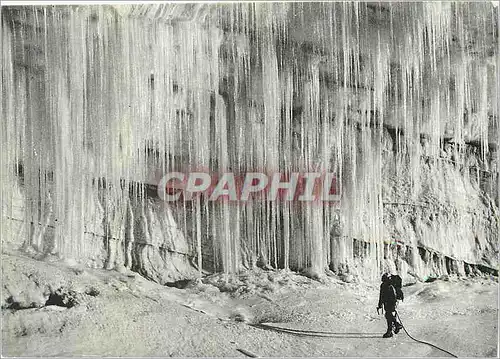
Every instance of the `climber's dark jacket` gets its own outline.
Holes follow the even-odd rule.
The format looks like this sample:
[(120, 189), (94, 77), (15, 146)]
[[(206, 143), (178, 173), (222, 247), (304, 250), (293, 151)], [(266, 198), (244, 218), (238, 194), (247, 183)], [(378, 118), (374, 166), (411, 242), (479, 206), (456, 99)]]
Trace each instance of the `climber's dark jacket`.
[(395, 289), (394, 288), (389, 281), (385, 281), (387, 282), (383, 282), (380, 286), (380, 290), (378, 307), (381, 308), (383, 304), (386, 311), (393, 311), (396, 305), (397, 300), (396, 297)]

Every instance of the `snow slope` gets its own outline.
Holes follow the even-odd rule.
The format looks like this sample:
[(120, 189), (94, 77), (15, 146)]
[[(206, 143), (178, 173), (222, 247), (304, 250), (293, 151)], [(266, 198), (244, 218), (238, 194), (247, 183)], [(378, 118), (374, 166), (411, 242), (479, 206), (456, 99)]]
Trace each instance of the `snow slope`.
[[(376, 314), (377, 283), (346, 283), (333, 276), (316, 281), (287, 271), (252, 271), (226, 281), (222, 276), (206, 277), (202, 283), (188, 282), (183, 289), (163, 286), (146, 280), (135, 273), (123, 273), (72, 266), (59, 262), (33, 260), (20, 253), (11, 252), (2, 256), (2, 352), (4, 356), (69, 356), (80, 355), (127, 356), (245, 356), (238, 349), (260, 356), (400, 356), (412, 357), (441, 356), (447, 355), (427, 345), (414, 342), (402, 332), (392, 339), (380, 338), (385, 330), (385, 318)], [(446, 278), (429, 283), (418, 283), (404, 288), (406, 297), (399, 310), (403, 322), (414, 337), (434, 343), (460, 356), (497, 356), (498, 284), (495, 278), (476, 277), (468, 279)], [(300, 335), (254, 327), (258, 323), (267, 323), (284, 328), (328, 332), (331, 334)]]

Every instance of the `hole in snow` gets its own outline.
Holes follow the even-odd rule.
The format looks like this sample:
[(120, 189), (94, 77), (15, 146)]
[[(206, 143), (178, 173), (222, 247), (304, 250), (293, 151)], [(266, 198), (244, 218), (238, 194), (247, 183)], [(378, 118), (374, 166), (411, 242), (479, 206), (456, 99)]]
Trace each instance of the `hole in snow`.
[(184, 289), (188, 286), (191, 281), (192, 280), (186, 279), (182, 280), (179, 280), (174, 282), (170, 282), (166, 283), (166, 286), (170, 287), (174, 287), (180, 289)]
[(76, 297), (76, 292), (72, 291), (65, 292), (59, 289), (54, 292), (50, 294), (45, 304), (47, 306), (53, 305), (62, 307), (71, 308), (79, 304)]

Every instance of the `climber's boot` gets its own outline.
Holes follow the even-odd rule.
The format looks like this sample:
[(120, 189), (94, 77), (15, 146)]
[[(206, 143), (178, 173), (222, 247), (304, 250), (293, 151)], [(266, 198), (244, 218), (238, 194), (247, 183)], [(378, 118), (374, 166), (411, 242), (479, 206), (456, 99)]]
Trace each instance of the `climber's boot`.
[(388, 338), (393, 337), (393, 335), (392, 331), (387, 331), (383, 336), (383, 338)]
[(397, 322), (395, 324), (394, 334), (398, 334), (401, 329), (403, 328), (402, 324), (401, 324)]

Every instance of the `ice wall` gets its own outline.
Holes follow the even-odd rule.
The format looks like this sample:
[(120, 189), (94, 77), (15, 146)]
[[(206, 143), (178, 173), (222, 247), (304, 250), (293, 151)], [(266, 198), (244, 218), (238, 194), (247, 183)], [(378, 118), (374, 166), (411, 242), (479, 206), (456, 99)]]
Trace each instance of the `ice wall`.
[[(4, 223), (2, 237), (39, 252), (77, 259), (98, 267), (133, 269), (156, 281), (166, 282), (194, 275), (193, 268), (232, 273), (256, 265), (304, 270), (318, 276), (328, 267), (337, 272), (353, 271), (375, 279), (385, 268), (423, 276), (446, 270), (446, 265), (433, 265), (433, 255), (462, 264), (496, 266), (499, 217), (498, 149), (500, 130), (497, 107), (498, 10), (489, 3), (264, 3), (27, 7), (2, 7), (2, 149), (2, 214)], [(164, 172), (202, 170), (214, 173), (263, 171), (269, 173), (326, 171), (338, 173), (342, 202), (337, 206), (280, 202), (210, 203), (203, 199), (167, 205), (150, 193)]]

